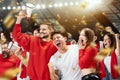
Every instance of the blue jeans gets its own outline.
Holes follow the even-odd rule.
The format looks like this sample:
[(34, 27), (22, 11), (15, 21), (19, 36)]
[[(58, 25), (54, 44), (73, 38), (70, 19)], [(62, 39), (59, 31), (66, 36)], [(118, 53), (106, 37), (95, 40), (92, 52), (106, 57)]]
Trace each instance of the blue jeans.
[(101, 80), (120, 80), (120, 73), (118, 79), (113, 79), (111, 75), (108, 71), (106, 67), (105, 66), (106, 73), (106, 77)]

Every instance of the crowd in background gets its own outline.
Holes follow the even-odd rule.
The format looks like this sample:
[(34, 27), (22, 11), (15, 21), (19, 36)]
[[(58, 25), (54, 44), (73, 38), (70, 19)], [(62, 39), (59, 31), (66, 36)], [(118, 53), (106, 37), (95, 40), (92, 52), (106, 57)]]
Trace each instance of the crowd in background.
[[(81, 29), (79, 34), (79, 38), (77, 41), (73, 39), (69, 39), (68, 34), (67, 32), (57, 31), (54, 30), (54, 27), (51, 22), (46, 21), (42, 22), (40, 22), (39, 28), (33, 30), (33, 33), (29, 32), (22, 33), (21, 29), (21, 25), (22, 19), (26, 18), (26, 14), (24, 11), (20, 11), (17, 17), (16, 22), (14, 25), (13, 31), (10, 34), (11, 41), (8, 41), (6, 37), (2, 31), (0, 34), (0, 42), (1, 48), (0, 53), (0, 80), (4, 80), (2, 79), (9, 80), (119, 80), (120, 78), (120, 34), (118, 33), (114, 33), (111, 27), (106, 25), (104, 29), (98, 29), (94, 30), (90, 28), (85, 28)], [(26, 19), (29, 20), (29, 18)]]

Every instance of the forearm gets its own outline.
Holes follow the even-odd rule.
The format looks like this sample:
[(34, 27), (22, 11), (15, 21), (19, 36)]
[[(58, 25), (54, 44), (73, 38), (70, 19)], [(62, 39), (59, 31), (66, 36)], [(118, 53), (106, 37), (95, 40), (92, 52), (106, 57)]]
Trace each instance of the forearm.
[(58, 80), (58, 76), (55, 74), (50, 74), (50, 79), (53, 80)]
[(118, 35), (119, 37), (119, 34), (115, 34), (116, 42), (116, 48), (118, 51), (117, 50), (118, 54), (119, 56), (120, 54), (120, 41)]
[(20, 24), (15, 24), (13, 30), (12, 34), (14, 39), (17, 40), (17, 37), (18, 39), (20, 32), (21, 34), (21, 29)]
[(54, 67), (53, 63), (50, 62), (48, 65), (49, 70), (50, 74), (50, 79), (53, 80), (58, 80), (58, 74), (57, 74), (55, 69), (54, 71)]

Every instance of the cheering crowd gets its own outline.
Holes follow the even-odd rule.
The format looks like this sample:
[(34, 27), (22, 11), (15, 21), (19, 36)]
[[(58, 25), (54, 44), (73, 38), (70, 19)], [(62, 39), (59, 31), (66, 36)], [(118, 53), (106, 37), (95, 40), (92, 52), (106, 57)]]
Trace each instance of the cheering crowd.
[(101, 38), (97, 35), (97, 31), (90, 28), (84, 28), (80, 30), (79, 38), (78, 41), (72, 40), (68, 42), (68, 35), (66, 31), (65, 32), (59, 31), (55, 31), (54, 27), (51, 22), (46, 21), (40, 22), (39, 29), (35, 29), (32, 33), (28, 32), (24, 33), (21, 30), (21, 25), (22, 19), (26, 18), (26, 14), (27, 15), (24, 11), (20, 11), (15, 22), (13, 30), (10, 35), (11, 39), (11, 41), (7, 41), (4, 35), (4, 33), (1, 33), (1, 44), (0, 65), (0, 80), (120, 80), (120, 40), (119, 38), (120, 34), (115, 33), (113, 32), (111, 27), (109, 26), (105, 27), (104, 33), (101, 40), (98, 38)]

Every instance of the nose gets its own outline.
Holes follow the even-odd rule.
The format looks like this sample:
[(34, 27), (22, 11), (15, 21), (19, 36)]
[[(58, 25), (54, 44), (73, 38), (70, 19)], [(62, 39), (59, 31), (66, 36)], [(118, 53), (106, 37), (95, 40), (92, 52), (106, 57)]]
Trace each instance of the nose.
[(58, 39), (59, 38), (55, 38), (53, 39), (57, 41)]
[(58, 38), (54, 38), (55, 41), (58, 41)]
[(40, 32), (42, 32), (41, 28), (39, 31)]

